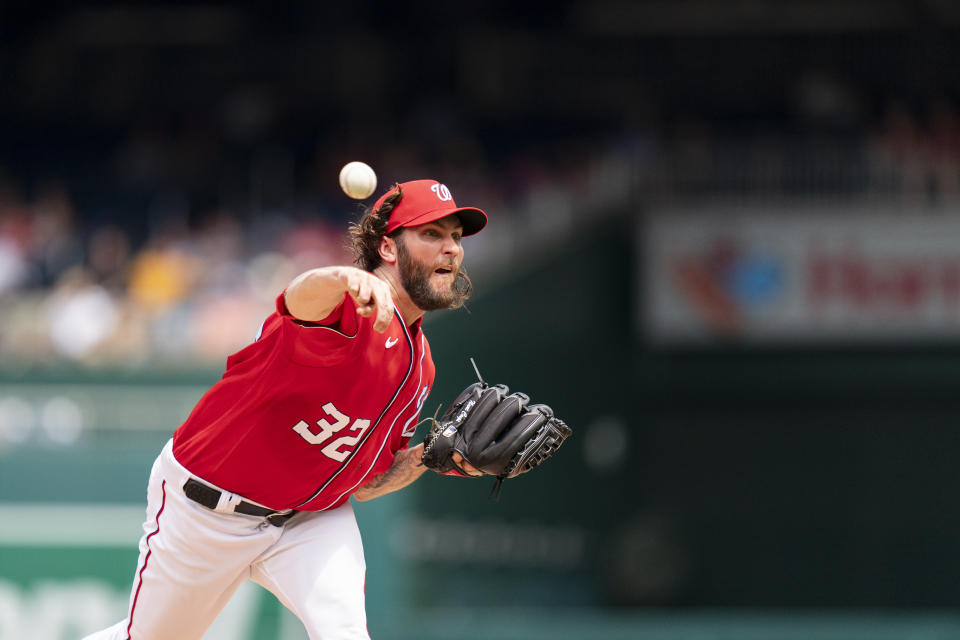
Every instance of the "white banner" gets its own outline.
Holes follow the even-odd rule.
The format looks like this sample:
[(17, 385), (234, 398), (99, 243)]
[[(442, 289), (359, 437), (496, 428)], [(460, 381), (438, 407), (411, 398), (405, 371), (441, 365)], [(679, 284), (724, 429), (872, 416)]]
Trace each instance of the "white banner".
[(899, 342), (960, 338), (960, 210), (953, 216), (940, 212), (930, 215), (838, 209), (832, 212), (775, 209), (768, 211), (738, 209), (728, 212), (661, 211), (648, 216), (639, 225), (639, 244), (642, 258), (641, 331), (655, 343), (702, 343), (729, 340), (751, 343), (892, 341)]

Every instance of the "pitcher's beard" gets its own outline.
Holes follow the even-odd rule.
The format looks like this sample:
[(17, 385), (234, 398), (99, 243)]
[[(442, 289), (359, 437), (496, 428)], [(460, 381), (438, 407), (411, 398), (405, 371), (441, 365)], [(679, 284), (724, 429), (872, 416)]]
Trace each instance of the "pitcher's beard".
[(469, 277), (462, 268), (457, 269), (453, 282), (448, 290), (438, 290), (431, 285), (430, 279), (438, 265), (427, 264), (416, 261), (410, 256), (405, 247), (401, 237), (397, 237), (398, 263), (401, 283), (415, 305), (424, 311), (433, 311), (443, 309), (452, 309), (461, 307), (472, 292), (472, 283)]

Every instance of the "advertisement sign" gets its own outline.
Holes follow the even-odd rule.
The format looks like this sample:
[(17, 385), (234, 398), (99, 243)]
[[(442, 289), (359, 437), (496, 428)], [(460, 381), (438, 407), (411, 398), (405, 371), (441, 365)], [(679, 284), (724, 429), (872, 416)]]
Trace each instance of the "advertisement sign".
[(739, 210), (728, 212), (659, 211), (643, 219), (638, 231), (641, 260), (640, 332), (655, 344), (689, 344), (729, 341), (749, 343), (840, 342), (909, 342), (960, 338), (960, 217), (869, 211)]

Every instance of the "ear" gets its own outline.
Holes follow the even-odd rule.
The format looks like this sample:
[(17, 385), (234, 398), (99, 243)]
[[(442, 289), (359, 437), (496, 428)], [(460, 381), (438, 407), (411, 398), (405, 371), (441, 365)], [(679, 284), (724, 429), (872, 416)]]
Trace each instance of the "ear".
[(394, 264), (398, 261), (396, 239), (384, 236), (381, 239), (378, 251), (383, 263)]

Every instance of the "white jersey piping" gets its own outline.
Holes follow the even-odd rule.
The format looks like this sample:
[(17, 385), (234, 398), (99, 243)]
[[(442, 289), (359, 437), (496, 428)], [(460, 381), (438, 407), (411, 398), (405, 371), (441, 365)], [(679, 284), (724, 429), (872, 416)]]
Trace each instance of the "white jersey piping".
[[(419, 414), (419, 410), (422, 410), (422, 404), (418, 407), (418, 411), (412, 414), (402, 426), (401, 435), (404, 437), (412, 437), (415, 431), (407, 435), (407, 429), (411, 422), (417, 418)], [(422, 363), (426, 350), (424, 343), (425, 338), (423, 333), (421, 333), (421, 344), (422, 352), (420, 365), (421, 369), (420, 378), (418, 382), (418, 389), (420, 389), (420, 384), (422, 381), (423, 364)], [(419, 401), (419, 398), (422, 392), (418, 390), (414, 397), (414, 401)], [(424, 402), (427, 400), (424, 397)], [(404, 411), (407, 409), (404, 406)]]
[[(374, 467), (386, 444), (390, 438), (397, 421), (414, 401), (418, 398), (419, 394), (420, 384), (423, 378), (423, 360), (425, 356), (425, 349), (422, 349), (419, 364), (419, 375), (418, 382), (416, 386), (417, 390), (413, 395), (411, 399), (400, 411), (394, 419), (389, 428), (385, 432), (385, 437), (381, 444), (368, 469), (360, 476), (360, 480), (352, 487), (346, 490), (324, 508), (325, 510), (337, 502), (346, 495), (354, 491), (362, 482)], [(423, 348), (423, 335), (421, 332), (421, 345)], [(407, 424), (410, 424), (408, 419)]]
[(406, 374), (392, 397), (374, 423), (368, 430), (363, 439), (354, 449), (348, 457), (344, 459), (340, 466), (311, 497), (297, 505), (293, 509), (298, 509), (316, 499), (347, 466), (352, 457), (359, 451), (368, 440), (399, 395), (405, 386), (412, 372), (414, 364), (414, 345), (402, 316), (394, 303), (394, 312), (404, 330), (410, 352), (410, 361)]

